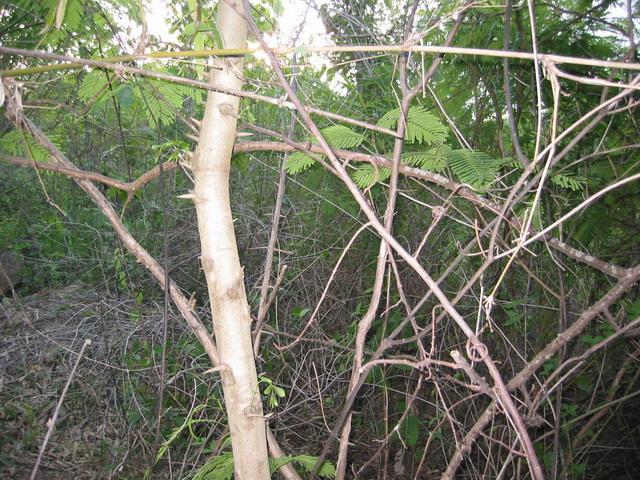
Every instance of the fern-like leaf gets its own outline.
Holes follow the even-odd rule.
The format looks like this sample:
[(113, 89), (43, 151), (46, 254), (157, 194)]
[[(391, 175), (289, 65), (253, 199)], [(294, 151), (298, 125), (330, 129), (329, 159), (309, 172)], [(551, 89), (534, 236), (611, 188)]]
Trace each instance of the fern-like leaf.
[[(302, 454), (302, 455), (280, 457), (276, 458), (270, 458), (269, 460), (270, 470), (272, 474), (284, 465), (294, 462), (300, 465), (306, 472), (311, 472), (318, 458), (315, 456)], [(335, 478), (336, 472), (335, 467), (331, 462), (325, 461), (321, 466), (318, 472), (318, 477), (329, 478)]]
[(510, 169), (520, 170), (524, 170), (523, 164), (521, 162), (510, 157), (505, 157), (498, 162), (500, 162), (500, 166), (503, 167)]
[(104, 92), (107, 83), (107, 79), (103, 71), (95, 69), (85, 75), (78, 90), (78, 97), (85, 102), (95, 98), (100, 93)]
[(420, 107), (413, 107), (409, 109), (407, 117), (407, 132), (406, 137), (409, 142), (425, 143), (428, 145), (432, 145), (444, 142), (448, 133), (447, 129), (440, 121), (437, 117)]
[(377, 123), (378, 126), (389, 129), (394, 129), (397, 124), (399, 117), (400, 113), (400, 109), (396, 107), (396, 109), (389, 111), (382, 116)]
[(500, 164), (500, 162), (483, 152), (468, 150), (452, 150), (447, 153), (447, 162), (453, 172), (463, 183), (467, 183), (474, 187), (483, 188), (495, 180)]
[(353, 148), (358, 146), (364, 141), (364, 136), (354, 131), (347, 127), (339, 125), (335, 125), (322, 129), (321, 132), (328, 144), (333, 147), (338, 149)]
[(412, 152), (402, 155), (402, 163), (412, 166), (421, 168), (425, 170), (436, 172), (441, 172), (445, 170), (447, 165), (447, 156), (451, 149), (448, 145), (443, 144), (432, 148), (424, 152)]
[[(33, 158), (35, 162), (47, 162), (50, 158), (50, 153), (43, 147), (29, 134), (24, 131), (13, 130), (0, 137), (0, 150), (4, 151), (12, 155), (21, 156), (29, 159)], [(48, 134), (49, 139), (60, 151), (60, 138), (53, 134)]]
[[(233, 457), (231, 452), (223, 452), (212, 459), (198, 469), (192, 480), (232, 480), (234, 471)], [(269, 467), (272, 474), (284, 465), (294, 462), (302, 467), (305, 471), (310, 472), (314, 467), (318, 457), (303, 454), (301, 455), (280, 457), (278, 458), (269, 458)], [(331, 462), (325, 461), (321, 466), (318, 472), (318, 477), (333, 479), (337, 473), (335, 467)]]
[[(336, 125), (322, 129), (321, 132), (328, 144), (332, 147), (340, 149), (347, 148), (353, 148), (358, 146), (364, 141), (364, 136), (354, 131), (347, 127)], [(304, 171), (311, 167), (316, 161), (302, 152), (295, 152), (288, 157), (285, 166), (286, 172), (293, 175)], [(312, 138), (311, 142), (317, 144), (317, 139)]]
[(385, 180), (389, 178), (391, 172), (389, 168), (378, 167), (371, 164), (365, 164), (358, 167), (356, 171), (351, 175), (353, 180), (359, 187), (364, 189), (369, 188), (377, 183)]
[(586, 178), (582, 176), (565, 173), (558, 173), (551, 176), (551, 182), (563, 188), (568, 189), (572, 191), (580, 191), (584, 190), (588, 182)]
[[(583, 191), (589, 182), (586, 177), (566, 172), (568, 173), (558, 173), (552, 174), (550, 178), (552, 183), (559, 186), (559, 187), (573, 191)], [(501, 160), (501, 165), (519, 170), (523, 169), (522, 164), (518, 161), (508, 158)], [(534, 172), (539, 172), (541, 168), (540, 166), (535, 166)]]
[(212, 459), (198, 469), (193, 478), (193, 480), (230, 480), (233, 478), (234, 468), (233, 457), (231, 452), (223, 452)]
[[(423, 143), (429, 145), (436, 145), (445, 141), (448, 133), (448, 130), (436, 116), (419, 106), (409, 108), (406, 119), (407, 123), (405, 137), (406, 141), (412, 143)], [(378, 121), (378, 125), (382, 127), (391, 129), (395, 128), (400, 117), (400, 108), (388, 112)]]
[(159, 126), (172, 124), (175, 119), (175, 112), (181, 108), (183, 100), (182, 91), (174, 85), (164, 82), (159, 82), (151, 81), (137, 90), (140, 95), (146, 108), (144, 110), (145, 115), (149, 123)]
[(285, 168), (288, 174), (292, 175), (300, 173), (306, 170), (312, 166), (315, 162), (315, 160), (302, 152), (296, 151), (289, 156), (286, 161)]

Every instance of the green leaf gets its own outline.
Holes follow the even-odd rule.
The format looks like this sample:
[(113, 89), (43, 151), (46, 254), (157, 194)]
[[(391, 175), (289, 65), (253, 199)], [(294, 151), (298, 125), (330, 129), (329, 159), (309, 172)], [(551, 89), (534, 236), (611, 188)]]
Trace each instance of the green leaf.
[(626, 308), (628, 316), (632, 319), (634, 319), (639, 316), (640, 316), (640, 299), (639, 297), (636, 301), (631, 304)]
[(192, 426), (195, 423), (203, 423), (207, 420), (199, 420), (192, 418), (198, 413), (207, 408), (207, 403), (196, 406), (187, 418), (185, 418), (182, 424), (175, 427), (168, 438), (161, 445), (156, 455), (156, 462), (158, 462), (164, 455), (172, 444), (179, 436), (183, 430), (187, 429), (193, 433)]
[(207, 37), (208, 36), (204, 33), (199, 31), (195, 34), (193, 41), (193, 46), (194, 50), (204, 50), (205, 46), (205, 41)]
[(500, 164), (500, 162), (483, 152), (479, 152), (470, 150), (451, 150), (447, 155), (447, 162), (455, 175), (459, 178), (461, 182), (469, 184), (474, 187), (485, 187), (495, 180)]
[(189, 9), (189, 12), (195, 20), (198, 18), (197, 15), (198, 0), (189, 0), (187, 1)]
[[(443, 143), (446, 139), (448, 134), (448, 130), (436, 116), (426, 110), (422, 107), (417, 106), (415, 107), (410, 107), (407, 113), (405, 139), (410, 143), (424, 143), (428, 145), (433, 145)], [(382, 127), (392, 129), (396, 128), (400, 115), (400, 109), (398, 108), (388, 112), (378, 121), (378, 125)]]
[(47, 33), (54, 25), (56, 29), (53, 33), (59, 33), (63, 25), (67, 31), (78, 31), (84, 16), (84, 10), (82, 4), (82, 0), (56, 0), (42, 3), (51, 5), (46, 16), (45, 27), (42, 33)]
[[(346, 127), (340, 125), (336, 125), (325, 128), (321, 130), (322, 135), (330, 146), (338, 149), (353, 148), (358, 146), (364, 141), (364, 136)], [(293, 152), (287, 159), (285, 166), (287, 173), (292, 175), (303, 172), (312, 166), (316, 161), (304, 153), (300, 152)], [(315, 144), (319, 143), (316, 138), (311, 138), (310, 141)]]
[(419, 419), (412, 415), (407, 415), (402, 425), (401, 429), (401, 433), (405, 440), (408, 445), (412, 447), (416, 445), (418, 440), (419, 432)]
[(83, 79), (78, 91), (78, 97), (83, 101), (87, 102), (97, 96), (103, 90), (107, 83), (107, 79), (103, 71), (95, 69), (86, 74)]
[(193, 480), (230, 480), (233, 478), (234, 468), (233, 457), (231, 452), (225, 452), (216, 456), (198, 469), (193, 478)]
[(588, 182), (588, 181), (585, 177), (568, 173), (558, 173), (551, 176), (551, 182), (554, 184), (566, 189), (573, 191), (580, 191), (584, 190)]
[(585, 472), (586, 474), (587, 465), (583, 463), (577, 464), (571, 463), (573, 464), (569, 464), (569, 469), (573, 478), (584, 478)]
[(64, 20), (65, 30), (72, 31), (77, 31), (80, 27), (85, 14), (83, 6), (81, 0), (69, 0), (64, 16)]
[(507, 318), (504, 323), (504, 326), (509, 327), (513, 327), (520, 328), (523, 320), (523, 315), (519, 308), (522, 302), (521, 300), (514, 300), (504, 303), (502, 306), (507, 316)]
[(543, 364), (543, 368), (542, 369), (545, 376), (556, 370), (558, 366), (558, 362), (556, 358), (551, 358)]
[(375, 166), (371, 164), (365, 164), (358, 167), (356, 171), (351, 176), (354, 181), (359, 187), (364, 189), (369, 188), (377, 183), (385, 180), (390, 177), (391, 170), (387, 168)]
[[(318, 457), (310, 455), (303, 454), (295, 456), (289, 456), (273, 458), (269, 458), (270, 469), (271, 473), (275, 473), (279, 468), (289, 463), (294, 462), (301, 466), (305, 471), (310, 472), (317, 461)], [(318, 476), (324, 478), (335, 478), (336, 472), (335, 467), (331, 462), (325, 461), (321, 466), (318, 472)]]
[(175, 110), (181, 108), (183, 99), (180, 93), (180, 89), (171, 84), (152, 81), (148, 81), (143, 85), (139, 85), (138, 93), (143, 101), (143, 105), (145, 106), (144, 113), (148, 121), (156, 126), (169, 125), (175, 120)]
[[(5, 151), (12, 155), (21, 156), (29, 159), (33, 158), (36, 162), (47, 162), (50, 158), (49, 152), (43, 147), (26, 131), (13, 130), (0, 137), (0, 151)], [(61, 151), (61, 140), (56, 134), (47, 134), (50, 141)]]
[(294, 307), (292, 310), (292, 315), (301, 318), (305, 316), (311, 311), (310, 308)]
[(300, 173), (306, 170), (312, 166), (315, 162), (315, 160), (302, 152), (296, 151), (289, 156), (286, 161), (285, 168), (288, 174), (292, 175)]
[(396, 125), (400, 114), (400, 108), (395, 109), (390, 111), (386, 113), (381, 117), (377, 123), (378, 126), (389, 129), (393, 129)]
[[(505, 167), (506, 168), (518, 170), (524, 170), (524, 168), (521, 162), (510, 157), (505, 157), (499, 161), (501, 166)], [(537, 172), (539, 169), (534, 170)]]
[(409, 109), (407, 117), (407, 133), (406, 137), (409, 142), (425, 143), (429, 145), (433, 145), (439, 143), (443, 143), (446, 139), (448, 132), (447, 128), (443, 125), (437, 117), (420, 107), (413, 107)]
[(364, 136), (354, 131), (347, 127), (339, 125), (336, 125), (325, 128), (321, 130), (322, 135), (330, 146), (341, 149), (352, 148), (359, 146), (364, 141)]
[(423, 152), (413, 152), (407, 153), (402, 156), (402, 163), (412, 166), (421, 168), (425, 170), (436, 172), (441, 172), (445, 170), (447, 165), (447, 155), (452, 150), (450, 146), (442, 144)]
[(182, 33), (187, 36), (191, 36), (195, 34), (197, 25), (195, 22), (191, 22), (184, 27)]
[[(233, 457), (231, 452), (225, 452), (218, 455), (209, 461), (199, 469), (194, 475), (193, 480), (231, 480), (233, 477)], [(293, 462), (297, 464), (309, 473), (312, 470), (318, 458), (316, 456), (301, 454), (302, 455), (280, 457), (276, 458), (269, 458), (269, 467), (272, 474), (283, 466)], [(331, 462), (325, 461), (321, 466), (318, 472), (318, 476), (322, 478), (335, 478), (336, 472), (335, 467)]]

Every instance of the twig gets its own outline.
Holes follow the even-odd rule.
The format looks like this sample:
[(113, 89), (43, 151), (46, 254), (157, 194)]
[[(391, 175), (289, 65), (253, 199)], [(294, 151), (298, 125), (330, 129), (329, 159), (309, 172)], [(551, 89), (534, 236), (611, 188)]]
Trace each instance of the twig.
[[(260, 293), (258, 311), (253, 343), (254, 356), (258, 356), (263, 325), (266, 320), (267, 314), (270, 307), (269, 298), (269, 289), (273, 267), (273, 259), (277, 241), (283, 201), (287, 177), (286, 164), (289, 155), (284, 155), (281, 160), (275, 203), (272, 216), (272, 222), (265, 260), (262, 283), (260, 287)], [(292, 139), (297, 121), (295, 114), (292, 114), (287, 135), (287, 138)], [(294, 76), (291, 84), (295, 89), (297, 84)], [(277, 283), (273, 288), (274, 292), (278, 289)]]
[(40, 449), (37, 459), (30, 476), (30, 480), (34, 480), (37, 474), (45, 450), (53, 431), (63, 402), (74, 375), (87, 346), (91, 345), (91, 339), (86, 339), (79, 353), (58, 401), (52, 417), (47, 421), (48, 429)]
[(552, 230), (563, 223), (570, 218), (609, 192), (634, 181), (640, 180), (640, 174), (635, 174), (607, 186), (585, 200), (557, 220), (534, 235), (524, 242), (519, 243), (519, 245), (511, 249), (494, 256), (497, 259), (514, 254), (520, 248), (526, 246), (535, 241), (543, 237)]
[[(210, 83), (169, 74), (147, 70), (141, 68), (128, 66), (117, 63), (112, 63), (102, 60), (87, 60), (64, 55), (54, 54), (35, 50), (17, 49), (0, 46), (0, 54), (17, 55), (27, 57), (50, 59), (69, 62), (62, 67), (73, 65), (78, 66), (82, 65), (97, 68), (113, 70), (117, 73), (125, 73), (147, 77), (202, 89), (234, 96), (263, 102), (280, 107), (291, 109), (297, 108), (291, 102), (250, 92), (229, 88), (211, 85)], [(396, 135), (393, 131), (367, 122), (356, 120), (336, 114), (311, 107), (307, 107), (304, 111), (328, 118), (390, 135)], [(20, 75), (20, 72), (0, 71), (0, 78)]]
[[(75, 178), (76, 183), (85, 191), (111, 224), (115, 232), (126, 248), (152, 275), (163, 288), (165, 284), (165, 275), (164, 270), (157, 260), (144, 249), (131, 234), (111, 204), (97, 187), (89, 179)], [(15, 82), (7, 95), (5, 106), (5, 116), (18, 128), (26, 129), (51, 156), (62, 166), (70, 170), (79, 170), (49, 139), (39, 128), (25, 116), (21, 106), (21, 92)], [(219, 364), (219, 357), (217, 349), (208, 331), (193, 309), (189, 301), (174, 282), (170, 282), (169, 288), (172, 299), (189, 325), (204, 347), (213, 365)]]
[(306, 332), (314, 322), (316, 317), (323, 302), (342, 262), (347, 253), (355, 241), (364, 230), (370, 227), (370, 223), (366, 223), (357, 230), (343, 250), (334, 267), (329, 278), (312, 314), (300, 333), (295, 337), (294, 341), (286, 345), (279, 346), (275, 347), (281, 350), (288, 350), (294, 346), (302, 340)]
[[(575, 338), (600, 314), (614, 303), (640, 279), (640, 265), (635, 265), (626, 277), (620, 278), (617, 284), (588, 309), (584, 311), (576, 321), (546, 346), (514, 377), (507, 383), (507, 390), (512, 391), (523, 386), (536, 371), (550, 358), (564, 346)], [(456, 472), (472, 445), (492, 419), (496, 412), (497, 402), (492, 402), (481, 415), (456, 449), (442, 478), (444, 480), (452, 480)]]
[[(416, 53), (479, 56), (499, 58), (508, 58), (533, 61), (541, 61), (547, 59), (559, 64), (581, 65), (608, 68), (617, 68), (631, 70), (640, 70), (640, 64), (636, 63), (593, 59), (542, 53), (521, 52), (517, 51), (458, 47), (402, 44), (404, 45), (381, 45), (325, 46), (316, 47), (310, 46), (282, 47), (271, 50), (276, 54), (283, 55), (294, 53), (302, 48), (309, 53), (375, 53), (379, 52), (392, 53), (412, 52)], [(251, 55), (262, 51), (262, 48), (246, 48), (242, 49), (219, 49), (188, 51), (150, 52), (143, 55), (130, 55), (107, 58), (101, 61), (106, 65), (99, 68), (118, 68), (117, 62), (126, 62), (138, 59), (187, 58)], [(12, 77), (44, 72), (75, 69), (94, 61), (47, 53), (42, 51), (0, 47), (0, 53), (38, 58), (50, 59), (69, 62), (61, 65), (50, 65), (20, 69), (6, 70), (0, 73), (0, 77)]]
[(176, 162), (168, 161), (149, 170), (131, 182), (124, 182), (98, 173), (81, 170), (64, 166), (57, 163), (49, 163), (37, 162), (17, 156), (11, 155), (7, 155), (3, 153), (1, 159), (16, 166), (21, 166), (32, 167), (38, 170), (44, 170), (59, 173), (75, 179), (79, 179), (88, 180), (110, 186), (129, 193), (131, 195), (150, 181), (159, 176), (161, 169), (166, 172), (173, 170), (179, 165)]
[[(511, 138), (514, 150), (517, 158), (522, 164), (526, 168), (529, 162), (522, 150), (519, 140), (512, 102), (509, 67), (509, 58), (503, 58), (503, 87), (505, 99), (507, 119)], [(505, 9), (504, 24), (503, 49), (508, 50), (510, 46), (510, 24), (512, 9), (512, 0), (507, 0)]]

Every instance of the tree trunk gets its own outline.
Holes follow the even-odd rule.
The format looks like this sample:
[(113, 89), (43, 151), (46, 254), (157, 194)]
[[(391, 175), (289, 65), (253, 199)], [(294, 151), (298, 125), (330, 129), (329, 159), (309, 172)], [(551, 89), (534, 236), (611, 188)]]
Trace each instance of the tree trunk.
[[(193, 170), (195, 182), (194, 195), (202, 253), (202, 263), (208, 286), (213, 319), (214, 332), (222, 366), (221, 375), (233, 450), (235, 478), (240, 480), (269, 479), (269, 474), (265, 426), (251, 341), (251, 318), (244, 285), (243, 271), (240, 265), (230, 205), (229, 186), (230, 161), (235, 140), (239, 98), (209, 91), (197, 148), (193, 160)], [(217, 23), (225, 48), (246, 48), (247, 30), (245, 20), (237, 12), (242, 12), (242, 6), (233, 0), (219, 2)], [(243, 59), (230, 57), (225, 60), (219, 60), (211, 71), (210, 82), (215, 85), (240, 90), (243, 83), (241, 78)]]

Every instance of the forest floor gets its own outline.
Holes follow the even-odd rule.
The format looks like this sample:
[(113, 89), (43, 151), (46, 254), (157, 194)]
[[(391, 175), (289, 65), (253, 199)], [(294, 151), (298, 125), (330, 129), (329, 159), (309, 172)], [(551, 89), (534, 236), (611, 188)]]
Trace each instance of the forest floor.
[(62, 479), (123, 478), (118, 472), (126, 461), (129, 469), (133, 459), (144, 469), (149, 456), (144, 441), (136, 441), (136, 435), (152, 428), (143, 421), (132, 422), (131, 416), (124, 413), (122, 401), (123, 379), (129, 374), (126, 366), (120, 364), (128, 346), (158, 329), (153, 323), (162, 318), (162, 306), (152, 313), (143, 313), (133, 300), (109, 299), (82, 285), (73, 285), (66, 288), (41, 292), (26, 297), (0, 299), (0, 478), (17, 479), (29, 478), (44, 439), (51, 418), (80, 351), (86, 339), (92, 340), (80, 361), (63, 403), (52, 435), (44, 453), (37, 478)]

